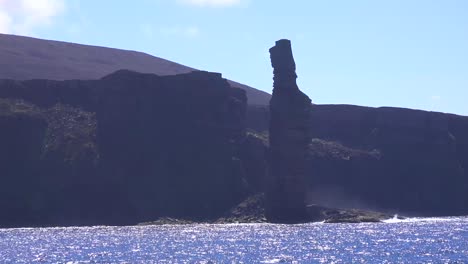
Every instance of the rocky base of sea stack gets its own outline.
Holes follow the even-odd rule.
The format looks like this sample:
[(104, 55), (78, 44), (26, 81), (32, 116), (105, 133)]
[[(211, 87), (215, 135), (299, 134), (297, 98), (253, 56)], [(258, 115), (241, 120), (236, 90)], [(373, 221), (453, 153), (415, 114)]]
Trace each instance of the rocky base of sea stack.
[[(173, 225), (196, 224), (218, 224), (241, 223), (267, 223), (267, 220), (265, 216), (265, 198), (263, 193), (259, 194), (256, 194), (249, 197), (238, 205), (222, 216), (216, 219), (184, 219), (168, 217), (162, 217), (154, 221), (142, 223), (138, 225)], [(393, 218), (393, 215), (374, 211), (355, 209), (346, 209), (330, 208), (317, 205), (308, 205), (307, 207), (308, 219), (304, 219), (304, 223), (314, 222), (335, 223), (376, 223)]]
[(318, 205), (308, 205), (307, 208), (308, 215), (315, 221), (321, 221), (325, 223), (354, 223), (377, 222), (381, 222), (381, 221), (393, 218), (393, 215), (383, 213), (374, 211), (363, 210), (357, 209), (349, 209), (329, 208)]

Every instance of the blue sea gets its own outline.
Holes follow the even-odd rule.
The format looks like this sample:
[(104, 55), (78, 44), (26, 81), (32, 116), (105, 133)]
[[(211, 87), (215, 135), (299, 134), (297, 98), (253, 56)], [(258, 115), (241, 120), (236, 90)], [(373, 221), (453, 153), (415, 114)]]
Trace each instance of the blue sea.
[(84, 227), (0, 229), (0, 263), (468, 263), (468, 217), (454, 217), (450, 218), (415, 218), (403, 220), (392, 219), (382, 223), (348, 224), (332, 224), (318, 223), (291, 225), (267, 224), (238, 224), (212, 225), (208, 224), (116, 227), (110, 226)]

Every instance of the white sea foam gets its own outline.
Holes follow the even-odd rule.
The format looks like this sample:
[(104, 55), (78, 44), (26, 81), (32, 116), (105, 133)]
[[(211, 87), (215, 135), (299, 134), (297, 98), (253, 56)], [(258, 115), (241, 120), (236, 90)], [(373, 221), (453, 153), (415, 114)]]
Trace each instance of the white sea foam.
[(404, 223), (423, 222), (438, 222), (445, 221), (443, 222), (452, 221), (457, 221), (461, 219), (458, 217), (420, 217), (406, 218), (402, 218), (397, 215), (399, 214), (395, 214), (393, 218), (385, 220), (382, 221), (385, 223)]

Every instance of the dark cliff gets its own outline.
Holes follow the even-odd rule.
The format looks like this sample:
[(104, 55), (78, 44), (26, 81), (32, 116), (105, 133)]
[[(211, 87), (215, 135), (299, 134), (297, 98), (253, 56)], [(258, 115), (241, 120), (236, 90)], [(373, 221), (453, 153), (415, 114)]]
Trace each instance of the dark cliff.
[(310, 137), (309, 125), (311, 100), (300, 91), (296, 83), (296, 69), (289, 40), (279, 40), (270, 50), (271, 62), (274, 69), (274, 87), (270, 106), (269, 148), (270, 148), (268, 177), (267, 184), (267, 196), (266, 211), (267, 217), (270, 221), (287, 222), (300, 222), (306, 219), (305, 201), (306, 189), (305, 181), (306, 171), (306, 160), (308, 144)]
[[(311, 123), (316, 125), (311, 137), (331, 142), (326, 153), (318, 151), (317, 142), (310, 148), (315, 157), (311, 160), (310, 170), (314, 172), (314, 177), (310, 177), (311, 185), (316, 193), (315, 197), (320, 196), (326, 190), (332, 190), (340, 197), (334, 201), (346, 205), (343, 199), (353, 201), (346, 206), (364, 206), (407, 213), (431, 215), (459, 215), (468, 213), (468, 172), (467, 161), (468, 117), (416, 110), (389, 107), (375, 108), (341, 105), (314, 105)], [(327, 201), (333, 203), (333, 198)]]
[[(348, 105), (312, 105), (310, 122), (312, 127), (307, 174), (309, 202), (335, 207), (359, 208), (372, 209), (418, 215), (468, 215), (468, 117), (457, 115), (389, 107), (376, 108)], [(246, 124), (258, 134), (265, 134), (269, 112), (266, 107), (249, 106)]]
[(150, 74), (141, 74), (128, 71), (120, 71), (98, 80), (88, 81), (54, 81), (42, 80), (22, 81), (0, 80), (0, 116), (0, 185), (2, 189), (0, 193), (1, 226), (129, 224), (153, 220), (161, 216), (168, 216), (207, 219), (217, 216), (239, 202), (249, 191), (249, 181), (254, 178), (252, 172), (259, 169), (244, 157), (256, 156), (251, 147), (256, 141), (246, 136), (244, 126), (246, 100), (245, 91), (230, 86), (220, 74), (201, 72), (162, 77)]

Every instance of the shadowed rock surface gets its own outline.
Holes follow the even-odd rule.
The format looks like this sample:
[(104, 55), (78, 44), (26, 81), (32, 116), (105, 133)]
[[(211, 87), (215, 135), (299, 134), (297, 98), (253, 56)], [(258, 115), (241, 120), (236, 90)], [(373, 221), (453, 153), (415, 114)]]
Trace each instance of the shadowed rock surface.
[(271, 62), (274, 69), (274, 85), (273, 94), (270, 104), (270, 114), (269, 145), (270, 149), (269, 172), (267, 181), (267, 201), (266, 216), (270, 221), (279, 222), (300, 222), (306, 219), (305, 203), (306, 187), (306, 160), (308, 145), (310, 138), (309, 124), (311, 100), (299, 90), (296, 81), (295, 63), (292, 55), (291, 44), (289, 40), (279, 40), (270, 50)]
[(251, 152), (250, 142), (257, 141), (246, 136), (244, 125), (246, 98), (244, 91), (230, 86), (218, 73), (198, 72), (164, 77), (127, 71), (120, 71), (99, 80), (87, 81), (56, 81), (44, 80), (20, 81), (0, 80), (0, 125), (0, 137), (0, 194), (1, 226), (74, 225), (87, 225), (104, 224), (111, 225), (134, 224), (164, 217), (211, 219), (216, 218), (245, 198), (249, 191), (249, 181), (255, 177), (249, 174), (258, 170), (244, 158), (257, 155)]
[[(267, 222), (265, 215), (265, 196), (262, 192), (248, 197), (236, 206), (232, 208), (222, 216), (220, 218), (212, 220), (208, 219), (180, 218), (161, 217), (154, 221), (141, 223), (138, 225), (179, 225), (203, 223), (204, 224), (217, 224), (240, 223), (263, 223)], [(318, 221), (326, 223), (354, 223), (379, 222), (396, 217), (393, 215), (373, 211), (354, 209), (332, 208), (313, 204), (307, 206), (306, 210), (309, 220)], [(400, 219), (404, 219), (404, 217), (396, 216)]]
[(322, 197), (319, 201), (328, 200), (328, 205), (339, 206), (369, 208), (419, 215), (459, 215), (468, 214), (468, 159), (467, 150), (468, 128), (468, 117), (425, 111), (388, 107), (374, 108), (344, 105), (313, 106), (311, 122), (317, 125), (312, 132), (312, 137), (327, 141), (328, 147), (321, 143), (314, 143), (312, 159), (310, 163), (310, 186), (314, 186), (312, 192), (314, 198)]
[[(71, 43), (4, 34), (0, 34), (0, 79), (28, 80), (35, 79), (62, 80), (81, 79), (79, 80), (99, 79), (116, 71), (123, 69), (144, 73), (151, 73), (163, 76), (187, 73), (197, 70), (168, 60), (146, 54), (141, 52), (94, 46)], [(258, 105), (267, 105), (271, 96), (267, 93), (233, 81), (229, 81), (232, 86), (246, 90), (249, 104)]]
[[(312, 126), (307, 173), (308, 189), (308, 201), (329, 207), (342, 208), (359, 208), (411, 215), (441, 216), (446, 215), (468, 215), (468, 117), (449, 114), (399, 108), (386, 107), (376, 108), (348, 105), (312, 105), (310, 122)], [(265, 117), (269, 116), (268, 108), (251, 106), (248, 110), (247, 122), (253, 133), (265, 135)]]

